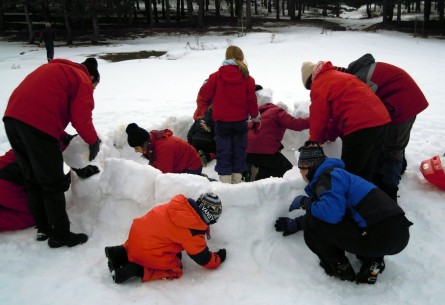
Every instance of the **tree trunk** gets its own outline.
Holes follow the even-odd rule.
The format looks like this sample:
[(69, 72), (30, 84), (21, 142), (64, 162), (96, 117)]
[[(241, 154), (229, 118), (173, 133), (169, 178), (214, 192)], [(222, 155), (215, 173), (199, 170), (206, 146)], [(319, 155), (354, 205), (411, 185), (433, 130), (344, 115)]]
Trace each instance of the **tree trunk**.
[(25, 15), (28, 26), (29, 34), (29, 43), (32, 44), (35, 42), (35, 34), (34, 34), (32, 21), (29, 12), (29, 0), (26, 0), (24, 4)]
[(90, 0), (91, 10), (91, 16), (92, 20), (93, 32), (91, 39), (91, 43), (94, 44), (98, 44), (99, 42), (99, 26), (98, 22), (97, 5), (97, 0)]
[(177, 4), (176, 2), (176, 22), (179, 23), (181, 18), (180, 8), (181, 6), (181, 2), (180, 0), (176, 0)]
[(425, 28), (428, 28), (429, 23), (430, 19), (431, 9), (431, 0), (425, 0), (424, 3), (424, 24)]
[(166, 23), (169, 24), (170, 24), (170, 5), (169, 1), (171, 0), (165, 0), (165, 11)]
[(203, 22), (204, 6), (204, 0), (198, 0), (198, 27), (203, 27)]
[(147, 23), (151, 26), (153, 25), (153, 18), (152, 1), (150, 0), (145, 0), (145, 9), (146, 19)]
[(193, 5), (192, 0), (187, 0), (187, 12), (189, 23), (192, 24), (193, 22)]
[(389, 0), (383, 0), (383, 9), (382, 14), (383, 18), (382, 23), (385, 25), (387, 25), (388, 21), (388, 4)]
[(397, 16), (396, 18), (398, 26), (400, 26), (401, 22), (401, 4), (402, 6), (401, 0), (397, 0)]
[(157, 8), (157, 4), (156, 0), (152, 0), (153, 6), (153, 19), (154, 23), (158, 24), (159, 22), (158, 12)]
[(70, 5), (70, 0), (64, 0), (63, 3), (63, 11), (64, 19), (66, 30), (66, 41), (67, 45), (71, 45), (73, 44), (72, 37), (72, 31), (70, 22), (70, 18), (68, 13)]
[(439, 15), (439, 22), (443, 27), (444, 21), (444, 0), (438, 0), (438, 10), (437, 8)]
[(222, 0), (215, 0), (215, 16), (219, 18), (220, 17), (221, 1)]
[(275, 0), (276, 17), (277, 20), (281, 19), (280, 18), (280, 5), (279, 7), (280, 3), (279, 0)]
[(251, 4), (251, 0), (246, 0), (246, 29), (252, 29), (252, 15)]

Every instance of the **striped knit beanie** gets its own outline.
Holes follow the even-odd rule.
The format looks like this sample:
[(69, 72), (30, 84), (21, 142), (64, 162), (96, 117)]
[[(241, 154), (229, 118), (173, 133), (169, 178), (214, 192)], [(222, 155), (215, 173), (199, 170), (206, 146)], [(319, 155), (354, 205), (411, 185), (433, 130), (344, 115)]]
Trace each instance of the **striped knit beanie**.
[(324, 154), (323, 150), (320, 146), (316, 145), (316, 146), (301, 147), (299, 150), (300, 153), (298, 161), (298, 168), (303, 169), (309, 169), (315, 165), (325, 160), (326, 159), (326, 155)]
[(201, 213), (201, 216), (204, 222), (208, 225), (216, 223), (222, 212), (222, 206), (220, 198), (216, 195), (212, 193), (205, 193), (200, 196), (196, 201), (197, 206)]

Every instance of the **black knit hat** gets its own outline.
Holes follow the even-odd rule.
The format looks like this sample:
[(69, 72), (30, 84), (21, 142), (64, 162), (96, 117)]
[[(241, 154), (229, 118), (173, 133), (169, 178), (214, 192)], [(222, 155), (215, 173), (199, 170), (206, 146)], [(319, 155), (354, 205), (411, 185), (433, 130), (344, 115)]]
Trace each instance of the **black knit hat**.
[(300, 155), (299, 154), (298, 164), (298, 168), (303, 169), (309, 169), (315, 165), (325, 160), (326, 156), (323, 151), (322, 146), (321, 148), (318, 144), (313, 146), (304, 146), (299, 149)]
[(150, 136), (148, 132), (144, 129), (139, 127), (136, 123), (132, 123), (127, 126), (126, 131), (126, 132), (128, 136), (128, 144), (132, 147), (140, 146), (142, 147), (145, 142), (150, 142)]
[(100, 81), (100, 75), (98, 69), (98, 63), (96, 59), (94, 58), (88, 58), (83, 62), (81, 64), (85, 65), (90, 75), (93, 76), (93, 82), (95, 83), (99, 83)]
[(221, 201), (218, 196), (212, 193), (205, 193), (200, 196), (196, 201), (197, 206), (199, 211), (201, 212), (201, 216), (205, 223), (208, 225), (216, 223), (222, 212), (222, 206)]

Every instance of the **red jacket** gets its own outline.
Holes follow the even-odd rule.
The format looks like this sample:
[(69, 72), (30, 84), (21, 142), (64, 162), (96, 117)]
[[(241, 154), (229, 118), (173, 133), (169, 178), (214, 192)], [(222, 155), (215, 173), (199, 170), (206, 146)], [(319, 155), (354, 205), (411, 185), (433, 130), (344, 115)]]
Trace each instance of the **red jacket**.
[(428, 107), (428, 102), (420, 89), (416, 83), (408, 73), (399, 67), (389, 64), (381, 62), (376, 62), (374, 57), (368, 53), (348, 65), (347, 72), (355, 75), (369, 86), (376, 94), (386, 106), (392, 119), (392, 123), (402, 123), (414, 117)]
[(36, 224), (28, 207), (28, 197), (22, 182), (22, 178), (20, 169), (17, 164), (15, 156), (12, 150), (9, 150), (4, 156), (0, 156), (0, 231), (7, 231), (23, 229)]
[(267, 103), (259, 107), (259, 111), (261, 115), (261, 128), (257, 130), (252, 129), (253, 122), (249, 122), (248, 135), (248, 140), (247, 153), (252, 154), (274, 154), (281, 150), (282, 146), (281, 142), (287, 128), (296, 131), (301, 131), (309, 128), (309, 118), (296, 118), (287, 113), (285, 110), (278, 106), (271, 103)]
[(218, 71), (210, 75), (207, 82), (201, 88), (198, 95), (198, 108), (195, 112), (194, 117), (198, 117), (202, 115), (211, 103), (213, 104), (213, 117), (214, 121), (235, 122), (247, 120), (249, 115), (253, 118), (256, 118), (258, 114), (257, 98), (255, 92), (255, 80), (250, 76), (246, 79), (236, 65), (225, 65), (220, 67)]
[[(337, 136), (343, 137), (362, 129), (384, 125), (391, 121), (388, 112), (383, 104), (380, 100), (368, 86), (353, 75), (337, 71), (330, 61), (318, 64), (313, 73), (313, 81), (310, 95), (311, 99), (310, 112), (310, 141), (315, 141), (321, 143), (333, 139)], [(335, 132), (335, 137), (331, 134)]]
[(88, 71), (84, 65), (79, 64), (63, 59), (55, 59), (41, 66), (27, 76), (13, 92), (9, 100), (4, 116), (14, 118), (30, 125), (58, 139), (67, 126), (70, 122), (84, 141), (89, 144), (93, 144), (97, 139), (97, 134), (92, 121), (92, 112), (94, 108), (93, 88)]
[(164, 173), (181, 173), (187, 171), (194, 171), (202, 167), (202, 162), (195, 148), (185, 141), (178, 137), (174, 136), (172, 131), (166, 129), (160, 131), (156, 130), (150, 131), (150, 145), (148, 154), (146, 154), (147, 159), (149, 159), (149, 164), (158, 169)]
[[(169, 203), (158, 205), (142, 217), (134, 219), (128, 238), (124, 245), (127, 251), (129, 261), (144, 266), (144, 274), (143, 281), (147, 281), (162, 278), (178, 278), (182, 276), (182, 265), (180, 260), (177, 256), (178, 253), (184, 250), (196, 261), (201, 260), (200, 264), (207, 268), (212, 269), (217, 268), (221, 262), (219, 256), (209, 250), (206, 242), (205, 233), (209, 229), (196, 211), (183, 195), (176, 195)], [(202, 261), (202, 257), (207, 257), (208, 261)]]

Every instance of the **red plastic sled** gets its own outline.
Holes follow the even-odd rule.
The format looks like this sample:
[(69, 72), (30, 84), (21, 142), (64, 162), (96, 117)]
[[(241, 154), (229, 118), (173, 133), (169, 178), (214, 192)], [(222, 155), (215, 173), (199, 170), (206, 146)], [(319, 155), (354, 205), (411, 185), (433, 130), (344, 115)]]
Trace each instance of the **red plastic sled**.
[(443, 190), (445, 190), (445, 174), (439, 155), (435, 156), (430, 159), (422, 161), (420, 166), (420, 170), (426, 180), (435, 186)]

